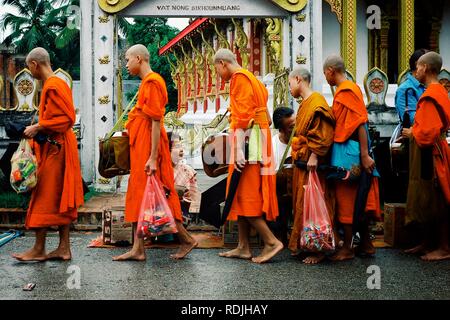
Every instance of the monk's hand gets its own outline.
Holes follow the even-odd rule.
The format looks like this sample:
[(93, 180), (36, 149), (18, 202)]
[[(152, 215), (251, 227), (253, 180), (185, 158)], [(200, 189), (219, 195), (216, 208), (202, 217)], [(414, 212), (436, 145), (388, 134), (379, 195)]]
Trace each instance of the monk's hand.
[(156, 173), (157, 169), (157, 163), (156, 159), (149, 158), (145, 166), (145, 172), (150, 176)]
[(410, 128), (403, 128), (402, 133), (402, 137), (405, 138), (410, 138), (412, 135), (412, 129)]
[(27, 138), (33, 138), (37, 135), (40, 130), (40, 128), (39, 124), (35, 124), (35, 125), (28, 126), (24, 131), (23, 135)]
[(244, 152), (241, 150), (239, 150), (238, 152), (237, 150), (235, 162), (234, 166), (235, 168), (238, 172), (242, 172), (242, 171), (245, 166), (246, 162)]
[(316, 154), (315, 153), (311, 153), (311, 154), (308, 161), (307, 166), (307, 170), (310, 171), (315, 171), (317, 170), (318, 162), (318, 158)]
[(361, 160), (364, 171), (365, 169), (367, 173), (372, 174), (372, 173), (375, 169), (375, 162), (368, 154), (363, 156), (362, 156)]

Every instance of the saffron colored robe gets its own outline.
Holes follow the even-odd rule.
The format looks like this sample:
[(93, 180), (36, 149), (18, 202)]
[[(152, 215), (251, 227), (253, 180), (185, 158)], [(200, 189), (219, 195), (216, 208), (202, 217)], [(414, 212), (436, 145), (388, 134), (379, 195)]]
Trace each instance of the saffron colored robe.
[[(311, 96), (302, 102), (297, 113), (296, 120), (296, 130), (292, 145), (292, 159), (308, 162), (311, 153), (315, 153), (318, 157), (319, 161), (319, 165), (327, 162), (327, 156), (334, 139), (334, 128), (335, 120), (331, 109), (322, 95), (315, 91)], [(304, 185), (307, 185), (309, 176), (308, 171), (294, 167), (293, 176), (293, 195), (294, 223), (289, 244), (289, 250), (296, 252), (300, 247), (300, 238), (303, 226)], [(334, 198), (331, 190), (326, 183), (324, 174), (318, 171), (318, 173), (324, 193), (330, 219), (333, 223), (334, 215)]]
[(415, 121), (412, 131), (410, 162), (410, 180), (407, 201), (407, 222), (416, 221), (420, 223), (433, 222), (438, 222), (442, 215), (447, 213), (450, 205), (450, 148), (446, 140), (445, 135), (450, 128), (450, 101), (446, 90), (441, 84), (431, 84), (419, 100)]
[(236, 221), (238, 216), (251, 217), (260, 217), (264, 215), (267, 221), (275, 221), (278, 215), (278, 204), (276, 194), (276, 184), (275, 167), (273, 159), (271, 136), (267, 114), (267, 107), (268, 93), (264, 85), (250, 72), (244, 69), (240, 69), (232, 75), (230, 87), (231, 111), (230, 133), (231, 139), (231, 162), (229, 169), (227, 188), (227, 193), (232, 173), (234, 169), (234, 151), (236, 147), (235, 134), (236, 130), (246, 130), (251, 122), (260, 126), (262, 139), (263, 151), (263, 161), (256, 163), (247, 163), (243, 170), (236, 193), (228, 218), (231, 221)]
[(165, 107), (168, 102), (168, 95), (166, 85), (164, 80), (158, 73), (150, 73), (142, 82), (139, 89), (137, 103), (129, 113), (126, 128), (128, 131), (130, 142), (130, 155), (131, 167), (126, 198), (125, 216), (126, 222), (137, 222), (139, 217), (140, 209), (148, 176), (144, 170), (147, 162), (151, 155), (152, 143), (152, 120), (160, 121), (161, 128), (160, 135), (160, 142), (158, 148), (157, 170), (156, 174), (162, 183), (164, 188), (171, 192), (168, 199), (169, 206), (175, 219), (181, 222), (182, 218), (181, 208), (177, 193), (174, 186), (174, 175), (169, 148), (169, 143), (166, 131), (163, 123), (165, 111)]
[(78, 152), (77, 140), (72, 128), (75, 121), (75, 111), (72, 98), (72, 93), (66, 82), (53, 75), (44, 84), (39, 107), (39, 125), (44, 128), (44, 132), (49, 135), (50, 139), (60, 143), (61, 149), (47, 142), (43, 145), (33, 144), (38, 162), (38, 182), (32, 194), (25, 224), (27, 228), (36, 228), (66, 225), (77, 219), (77, 208), (83, 204), (84, 198), (82, 180)]
[[(368, 114), (364, 102), (362, 93), (359, 87), (351, 81), (347, 80), (342, 83), (337, 89), (334, 99), (332, 108), (336, 121), (334, 142), (342, 143), (345, 142), (353, 136), (358, 137), (357, 131), (360, 126), (368, 123)], [(336, 214), (339, 221), (343, 224), (352, 224), (358, 184), (346, 181), (337, 181), (335, 184), (336, 208)], [(366, 212), (372, 213), (379, 217), (381, 213), (379, 194), (378, 178), (374, 177), (372, 182), (367, 201)]]

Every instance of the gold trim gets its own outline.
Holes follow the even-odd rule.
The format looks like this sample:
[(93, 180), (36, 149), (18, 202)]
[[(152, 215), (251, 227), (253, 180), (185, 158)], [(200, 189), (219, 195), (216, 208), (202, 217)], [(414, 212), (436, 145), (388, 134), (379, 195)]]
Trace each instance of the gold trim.
[(7, 110), (5, 105), (5, 108), (1, 106), (3, 105), (1, 104), (3, 100), (2, 98), (3, 98), (2, 94), (4, 89), (4, 82), (3, 77), (4, 76), (0, 75), (0, 111), (4, 111)]
[(342, 0), (325, 0), (330, 6), (331, 7), (331, 11), (336, 14), (337, 19), (340, 24), (342, 24), (343, 18), (343, 7)]
[(356, 70), (357, 40), (357, 11), (356, 0), (344, 0), (343, 7), (343, 21), (341, 27), (341, 54), (346, 64), (346, 69), (352, 74), (356, 74)]
[(98, 0), (98, 4), (101, 9), (106, 12), (109, 13), (113, 14), (119, 12), (123, 10), (133, 3), (136, 0)]
[(404, 76), (410, 72), (410, 69), (408, 68), (406, 69), (402, 72), (400, 74), (398, 78), (397, 84), (399, 85), (397, 86), (400, 86), (402, 82), (401, 81)]
[(299, 14), (297, 15), (296, 15), (295, 19), (299, 22), (305, 22), (306, 18), (306, 14)]
[(71, 90), (73, 87), (73, 80), (70, 74), (66, 71), (60, 68), (58, 68), (58, 69), (54, 71), (55, 75), (58, 73), (61, 73), (65, 75), (68, 79), (70, 83), (69, 85)]
[(400, 50), (399, 73), (408, 68), (409, 68), (409, 59), (414, 51), (415, 41), (414, 0), (400, 0), (400, 15), (401, 19), (400, 32)]
[(289, 12), (294, 13), (298, 12), (304, 9), (308, 3), (308, 0), (271, 0), (271, 2), (272, 2), (283, 9)]

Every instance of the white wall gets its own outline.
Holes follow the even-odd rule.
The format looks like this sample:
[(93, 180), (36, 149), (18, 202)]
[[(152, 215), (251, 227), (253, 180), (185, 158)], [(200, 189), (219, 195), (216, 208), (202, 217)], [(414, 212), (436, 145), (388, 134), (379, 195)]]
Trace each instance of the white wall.
[(444, 67), (448, 70), (450, 70), (450, 1), (446, 1), (444, 5), (444, 10), (442, 22), (442, 28), (440, 33), (440, 37), (439, 41), (440, 45), (440, 54), (442, 55)]
[[(322, 26), (323, 44), (322, 48), (323, 55), (323, 59), (326, 59), (329, 55), (334, 54), (340, 54), (340, 25), (335, 14), (331, 12), (331, 8), (329, 4), (323, 1), (322, 20)], [(322, 77), (324, 82), (326, 80)]]
[(366, 0), (358, 0), (357, 3), (357, 71), (355, 76), (358, 84), (362, 84), (365, 76), (369, 70), (368, 69), (368, 31), (366, 23), (366, 12), (368, 4), (367, 4)]

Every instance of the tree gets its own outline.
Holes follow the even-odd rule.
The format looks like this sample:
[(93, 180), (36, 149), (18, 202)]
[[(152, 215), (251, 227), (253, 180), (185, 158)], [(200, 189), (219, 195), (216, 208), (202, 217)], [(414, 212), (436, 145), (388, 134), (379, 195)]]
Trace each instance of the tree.
[[(169, 98), (169, 102), (165, 112), (175, 111), (177, 110), (178, 102), (178, 95), (176, 87), (172, 79), (170, 66), (165, 56), (161, 57), (158, 54), (159, 49), (166, 44), (179, 33), (179, 29), (167, 25), (167, 18), (161, 18), (138, 18), (134, 19), (134, 24), (129, 24), (126, 29), (126, 39), (129, 46), (136, 44), (142, 44), (146, 45), (150, 53), (152, 69), (160, 74), (166, 80)], [(170, 54), (169, 58), (173, 61), (175, 61), (174, 57)], [(130, 79), (129, 75), (124, 75), (124, 79)]]
[(61, 0), (57, 1), (41, 0), (0, 0), (0, 4), (11, 5), (19, 14), (7, 13), (0, 20), (0, 25), (3, 31), (10, 27), (13, 32), (3, 40), (6, 45), (14, 45), (18, 54), (26, 54), (36, 47), (44, 47), (49, 53), (53, 65), (60, 67), (69, 72), (74, 79), (79, 79), (80, 67), (80, 34), (79, 29), (68, 23), (71, 15), (69, 11), (70, 6), (79, 6), (79, 0)]

